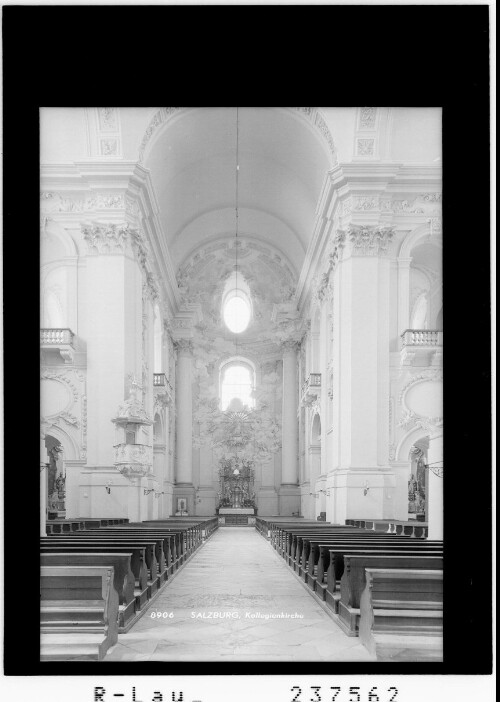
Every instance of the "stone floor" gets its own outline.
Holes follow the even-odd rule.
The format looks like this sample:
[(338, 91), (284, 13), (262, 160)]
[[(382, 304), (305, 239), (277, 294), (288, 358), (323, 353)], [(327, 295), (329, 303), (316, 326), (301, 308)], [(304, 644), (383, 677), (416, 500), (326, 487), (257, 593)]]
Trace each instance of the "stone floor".
[[(164, 589), (128, 634), (120, 634), (117, 644), (108, 651), (105, 661), (265, 661), (355, 661), (374, 660), (357, 638), (347, 637), (331, 617), (290, 570), (269, 544), (252, 527), (225, 527), (217, 530)], [(282, 613), (302, 616), (277, 618), (268, 617)]]

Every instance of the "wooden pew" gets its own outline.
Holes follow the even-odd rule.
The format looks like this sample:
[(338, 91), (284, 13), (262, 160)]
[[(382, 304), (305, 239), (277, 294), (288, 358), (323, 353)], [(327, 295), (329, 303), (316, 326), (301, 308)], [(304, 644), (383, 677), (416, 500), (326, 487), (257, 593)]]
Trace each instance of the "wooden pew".
[[(338, 535), (326, 537), (302, 537), (304, 557), (300, 565), (296, 568), (303, 579), (314, 589), (315, 583), (322, 584), (330, 566), (330, 549), (337, 546), (351, 543), (357, 547), (364, 545), (369, 549), (372, 545), (378, 548), (384, 545), (392, 547), (398, 545), (402, 547), (418, 547), (442, 549), (442, 541), (416, 540), (403, 536), (380, 534), (374, 534), (369, 535), (363, 534), (359, 536), (349, 535)], [(335, 570), (337, 578), (341, 577), (343, 571)]]
[(135, 592), (136, 610), (141, 610), (151, 597), (151, 589), (148, 582), (147, 552), (147, 546), (135, 544), (116, 544), (90, 543), (55, 537), (41, 537), (40, 542), (40, 554), (51, 553), (76, 553), (81, 554), (132, 553), (131, 562), (131, 567), (135, 580)]
[[(351, 543), (358, 547), (365, 545), (367, 549), (372, 545), (379, 547), (384, 545), (393, 546), (399, 545), (404, 546), (413, 546), (414, 541), (406, 537), (399, 537), (395, 535), (374, 534), (357, 536), (341, 534), (327, 537), (303, 537), (303, 551), (304, 557), (300, 566), (300, 573), (304, 580), (312, 586), (312, 581), (318, 580), (321, 584), (329, 566), (329, 548)], [(425, 540), (419, 540), (416, 545), (425, 544), (430, 545)], [(438, 542), (432, 546), (442, 546), (442, 542)]]
[(441, 661), (443, 654), (443, 570), (430, 570), (365, 568), (366, 585), (361, 596), (360, 605), (359, 638), (365, 647), (381, 661)]
[(131, 535), (138, 537), (146, 536), (148, 538), (156, 539), (160, 542), (163, 553), (163, 560), (161, 564), (160, 579), (160, 585), (172, 575), (174, 571), (180, 567), (180, 555), (178, 552), (180, 535), (175, 533), (145, 528), (136, 528), (130, 527), (125, 530), (118, 527), (108, 527), (99, 531), (100, 535), (115, 536), (119, 539)]
[(41, 566), (41, 633), (40, 656), (41, 661), (79, 659), (102, 660), (110, 647), (117, 643), (119, 598), (114, 586), (114, 568), (109, 566)]
[(342, 629), (350, 636), (358, 635), (361, 595), (366, 585), (365, 568), (384, 568), (428, 570), (443, 570), (443, 555), (427, 554), (423, 552), (400, 555), (393, 554), (376, 555), (372, 553), (344, 554), (344, 572), (341, 579), (340, 586), (339, 617), (338, 622)]
[(41, 537), (48, 540), (48, 543), (53, 543), (57, 541), (64, 544), (73, 544), (77, 545), (80, 543), (86, 546), (103, 546), (110, 552), (114, 544), (126, 546), (144, 546), (145, 550), (146, 564), (148, 571), (148, 587), (151, 591), (148, 594), (148, 599), (152, 597), (158, 589), (160, 577), (160, 569), (164, 567), (164, 560), (162, 542), (154, 537), (144, 536), (137, 537), (133, 535), (120, 537), (106, 536), (101, 536), (101, 530), (96, 531), (82, 532), (76, 534), (64, 535), (60, 537), (55, 536), (45, 537)]
[(90, 567), (97, 566), (112, 566), (114, 570), (114, 587), (118, 594), (119, 600), (118, 622), (119, 632), (126, 632), (136, 619), (135, 578), (131, 568), (132, 553), (108, 553), (104, 554), (92, 553), (59, 553), (41, 552), (41, 566), (86, 566)]

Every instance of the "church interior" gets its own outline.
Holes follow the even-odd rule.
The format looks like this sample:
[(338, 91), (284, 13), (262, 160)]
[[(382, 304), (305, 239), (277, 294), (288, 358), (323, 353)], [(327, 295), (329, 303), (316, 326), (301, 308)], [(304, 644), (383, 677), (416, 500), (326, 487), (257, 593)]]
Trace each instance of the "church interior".
[(73, 108), (40, 109), (40, 283), (41, 405), (40, 450), (41, 661), (441, 661), (443, 653), (442, 182), (440, 108), (341, 107), (263, 108)]

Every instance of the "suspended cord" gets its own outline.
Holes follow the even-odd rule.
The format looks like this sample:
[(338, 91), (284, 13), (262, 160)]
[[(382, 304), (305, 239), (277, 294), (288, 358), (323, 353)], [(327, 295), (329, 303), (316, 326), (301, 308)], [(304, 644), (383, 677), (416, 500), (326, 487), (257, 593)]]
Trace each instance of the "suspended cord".
[[(236, 106), (236, 161), (235, 184), (235, 267), (236, 289), (236, 298), (239, 298), (238, 291), (238, 244), (239, 222), (239, 108)], [(237, 335), (234, 337), (235, 345), (235, 350), (237, 353), (238, 345), (238, 340)]]

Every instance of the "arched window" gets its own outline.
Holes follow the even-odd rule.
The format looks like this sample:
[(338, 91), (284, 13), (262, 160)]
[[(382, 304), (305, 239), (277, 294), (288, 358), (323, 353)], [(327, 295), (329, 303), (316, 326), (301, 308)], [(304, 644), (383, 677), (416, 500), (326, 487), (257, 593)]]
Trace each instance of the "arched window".
[(227, 410), (231, 402), (235, 397), (245, 406), (252, 409), (256, 403), (253, 397), (254, 384), (254, 369), (249, 363), (239, 359), (228, 362), (221, 368), (220, 379), (220, 389), (221, 407), (222, 411)]
[(222, 317), (227, 328), (232, 332), (238, 334), (246, 330), (251, 320), (252, 314), (250, 291), (249, 287), (242, 275), (234, 272), (230, 277), (226, 283), (222, 299)]

